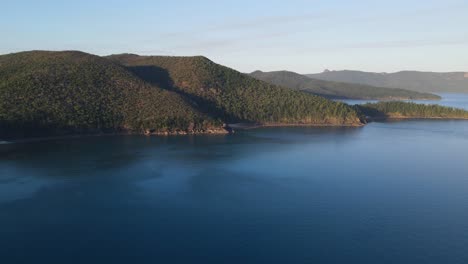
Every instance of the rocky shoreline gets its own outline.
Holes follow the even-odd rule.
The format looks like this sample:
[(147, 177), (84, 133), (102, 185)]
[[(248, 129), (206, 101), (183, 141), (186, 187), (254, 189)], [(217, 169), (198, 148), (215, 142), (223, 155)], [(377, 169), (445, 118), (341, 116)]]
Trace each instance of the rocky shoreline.
[(5, 145), (15, 143), (24, 143), (40, 141), (51, 140), (86, 137), (113, 136), (128, 136), (132, 135), (159, 136), (166, 136), (189, 135), (225, 135), (234, 133), (234, 129), (227, 127), (216, 127), (203, 130), (190, 130), (192, 131), (185, 130), (163, 131), (149, 131), (147, 130), (143, 132), (127, 131), (124, 130), (116, 132), (107, 132), (85, 133), (80, 133), (63, 135), (53, 136), (44, 136), (36, 137), (4, 139), (0, 139), (0, 142), (6, 142), (2, 144)]
[(233, 129), (226, 125), (222, 127), (210, 128), (203, 130), (185, 130), (163, 131), (157, 131), (145, 130), (143, 134), (147, 136), (156, 135), (160, 135), (158, 136), (165, 135), (163, 136), (176, 135), (199, 135), (203, 134), (220, 135), (224, 135), (234, 133)]

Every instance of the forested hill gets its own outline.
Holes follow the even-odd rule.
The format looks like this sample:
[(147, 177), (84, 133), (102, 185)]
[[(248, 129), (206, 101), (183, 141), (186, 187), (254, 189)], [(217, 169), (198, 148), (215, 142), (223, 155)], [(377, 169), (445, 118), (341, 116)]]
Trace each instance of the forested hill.
[(325, 71), (321, 73), (313, 74), (308, 74), (307, 76), (312, 78), (330, 81), (335, 81), (351, 83), (364, 84), (382, 87), (401, 88), (422, 92), (458, 93), (468, 93), (468, 72), (449, 72), (445, 73), (429, 72), (407, 71), (402, 71), (394, 73), (380, 73), (356, 71), (345, 70), (343, 71)]
[(426, 99), (437, 100), (441, 98), (435, 94), (423, 93), (401, 89), (376, 87), (362, 84), (358, 84), (338, 82), (327, 81), (310, 78), (303, 75), (287, 71), (266, 72), (256, 71), (250, 74), (251, 76), (269, 83), (286, 87), (330, 98), (351, 99), (381, 99), (385, 100), (404, 99)]
[(0, 139), (88, 133), (114, 132), (151, 133), (203, 133), (222, 129), (222, 124), (229, 122), (244, 122), (290, 124), (347, 125), (361, 125), (361, 116), (356, 109), (342, 103), (333, 102), (323, 98), (268, 84), (223, 66), (218, 65), (203, 57), (143, 57), (132, 55), (101, 57), (76, 51), (55, 52), (43, 51), (31, 51), (0, 56)]
[(81, 133), (95, 133), (101, 131), (133, 131), (138, 133), (146, 131), (185, 130), (189, 129), (194, 131), (207, 129), (207, 127), (221, 125), (211, 118), (201, 113), (189, 103), (187, 99), (178, 94), (144, 82), (125, 68), (107, 59), (80, 52), (60, 52), (32, 51), (0, 56), (0, 138), (46, 136)]
[(363, 124), (365, 115), (373, 117), (430, 118), (468, 118), (468, 112), (462, 110), (395, 102), (391, 102), (360, 106), (350, 106), (297, 90), (269, 84), (215, 63), (204, 57), (180, 57), (140, 56), (128, 54), (101, 57), (77, 51), (54, 52), (42, 51), (30, 51), (0, 56), (0, 139), (91, 133), (170, 133), (224, 133), (223, 123), (243, 122), (270, 125), (333, 125), (358, 126)]
[(177, 57), (155, 56), (140, 56), (129, 54), (108, 56), (108, 58), (125, 66), (139, 77), (146, 81), (177, 92), (195, 101), (202, 111), (227, 122), (256, 122), (268, 124), (274, 123), (289, 124), (321, 124), (344, 125), (361, 125), (359, 114), (351, 107), (345, 104), (331, 101), (324, 98), (269, 84), (229, 68), (217, 64), (204, 57)]

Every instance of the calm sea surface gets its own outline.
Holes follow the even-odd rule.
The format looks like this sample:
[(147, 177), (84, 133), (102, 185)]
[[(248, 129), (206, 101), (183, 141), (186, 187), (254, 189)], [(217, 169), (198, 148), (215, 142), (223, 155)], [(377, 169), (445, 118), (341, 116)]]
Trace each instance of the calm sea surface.
[(451, 263), (468, 263), (468, 121), (437, 121), (375, 122), (361, 128), (275, 128), (250, 130), (227, 136), (187, 136), (159, 137), (127, 136), (89, 137), (18, 144), (0, 145), (0, 263), (237, 263)]

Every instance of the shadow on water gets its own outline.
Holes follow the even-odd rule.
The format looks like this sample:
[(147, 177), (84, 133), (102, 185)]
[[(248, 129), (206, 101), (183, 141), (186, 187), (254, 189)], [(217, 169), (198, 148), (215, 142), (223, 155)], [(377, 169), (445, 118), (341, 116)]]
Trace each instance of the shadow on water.
[(143, 160), (154, 160), (170, 158), (176, 160), (204, 160), (208, 158), (212, 160), (223, 160), (237, 157), (241, 157), (253, 147), (252, 143), (266, 145), (270, 148), (277, 146), (281, 148), (285, 145), (304, 144), (318, 140), (346, 141), (360, 132), (362, 128), (314, 127), (280, 127), (278, 128), (262, 128), (250, 130), (239, 131), (232, 135), (222, 135), (162, 136), (95, 136), (9, 144), (0, 146), (0, 162), (7, 162), (21, 168), (32, 168), (37, 172), (43, 170), (48, 171), (48, 176), (52, 170), (55, 174), (75, 172), (82, 173), (91, 172), (95, 170), (113, 170), (128, 167)]
[[(88, 137), (19, 144), (0, 156), (0, 255), (8, 263), (31, 263), (39, 259), (51, 263), (194, 263), (380, 263), (383, 256), (388, 256), (388, 263), (466, 263), (466, 249), (467, 216), (465, 208), (468, 201), (465, 154), (468, 142), (452, 136), (416, 128), (440, 124), (441, 129), (463, 133), (468, 127), (460, 122), (444, 123), (403, 122), (400, 130), (390, 130), (395, 124), (371, 124), (365, 128), (303, 127), (259, 128), (225, 136), (180, 136), (158, 137), (132, 136)], [(405, 127), (416, 129), (409, 134)]]
[[(184, 175), (189, 176), (208, 166), (232, 163), (256, 155), (283, 152), (296, 147), (321, 141), (328, 141), (337, 143), (352, 139), (354, 134), (359, 133), (360, 129), (342, 128), (287, 128), (273, 128), (257, 129), (239, 132), (233, 135), (162, 136), (106, 136), (73, 138), (24, 143), (17, 143), (1, 146), (0, 157), (0, 201), (13, 201), (18, 199), (31, 198), (41, 189), (83, 182), (108, 181), (110, 186), (119, 182), (132, 181), (150, 181), (163, 177), (169, 178), (165, 182), (173, 182), (184, 178), (172, 179), (175, 175)], [(219, 168), (214, 168), (212, 174), (216, 172)]]

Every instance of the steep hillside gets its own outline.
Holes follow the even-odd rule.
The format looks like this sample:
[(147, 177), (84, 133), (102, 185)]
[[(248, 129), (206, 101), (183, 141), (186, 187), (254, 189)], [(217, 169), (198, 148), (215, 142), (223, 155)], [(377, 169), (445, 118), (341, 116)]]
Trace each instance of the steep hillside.
[(359, 114), (352, 108), (342, 103), (332, 102), (324, 98), (277, 86), (268, 84), (226, 67), (217, 64), (204, 57), (173, 57), (151, 56), (140, 56), (129, 54), (108, 56), (108, 58), (125, 66), (138, 76), (146, 81), (170, 90), (175, 91), (195, 101), (203, 112), (228, 122), (258, 122), (268, 124), (276, 123), (287, 124), (295, 124), (299, 123), (308, 124), (355, 125), (360, 125)]
[(439, 96), (427, 93), (422, 93), (401, 89), (384, 88), (358, 84), (326, 81), (309, 78), (303, 75), (288, 71), (266, 72), (256, 71), (250, 74), (253, 77), (267, 82), (273, 84), (290, 88), (307, 92), (318, 95), (324, 96), (330, 98), (355, 99), (382, 99), (386, 100), (399, 99), (427, 99), (436, 100), (441, 98)]
[(0, 137), (4, 138), (15, 137), (44, 136), (81, 133), (93, 133), (101, 131), (132, 131), (139, 132), (148, 131), (189, 130), (204, 129), (214, 122), (191, 106), (188, 101), (176, 93), (145, 83), (125, 68), (106, 59), (96, 56), (76, 51), (61, 52), (33, 51), (0, 56)]
[(378, 73), (344, 70), (346, 71), (326, 71), (322, 73), (314, 74), (308, 74), (307, 76), (312, 78), (330, 81), (346, 82), (351, 83), (364, 84), (382, 87), (397, 88), (407, 89), (420, 92), (461, 93), (468, 93), (468, 72), (452, 72), (444, 73), (428, 72), (404, 71), (393, 73)]

